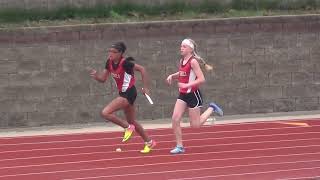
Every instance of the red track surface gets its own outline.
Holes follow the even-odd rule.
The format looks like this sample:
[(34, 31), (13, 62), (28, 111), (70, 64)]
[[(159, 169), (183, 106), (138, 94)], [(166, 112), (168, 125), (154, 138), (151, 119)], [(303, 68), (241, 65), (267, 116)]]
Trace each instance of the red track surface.
[[(137, 179), (141, 180), (146, 179), (158, 180), (167, 179), (186, 179), (245, 180), (304, 179), (320, 179), (320, 119), (298, 121), (310, 124), (309, 127), (271, 122), (242, 123), (208, 126), (198, 129), (184, 128), (183, 133), (184, 143), (186, 147), (186, 153), (181, 155), (170, 155), (168, 151), (175, 146), (174, 137), (171, 129), (162, 129), (148, 130), (148, 133), (159, 143), (151, 154), (143, 155), (138, 152), (143, 146), (141, 138), (136, 135), (126, 144), (120, 144), (122, 132), (77, 134), (48, 136), (35, 136), (8, 138), (0, 138), (0, 180), (46, 180), (79, 179), (87, 180), (92, 179)], [(117, 147), (122, 147), (123, 152), (114, 152)]]

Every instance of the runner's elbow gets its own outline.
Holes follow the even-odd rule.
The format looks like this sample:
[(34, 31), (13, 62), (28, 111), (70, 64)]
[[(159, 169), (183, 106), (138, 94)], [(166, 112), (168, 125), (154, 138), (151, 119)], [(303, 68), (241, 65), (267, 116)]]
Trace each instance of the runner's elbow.
[(200, 84), (205, 83), (206, 79), (205, 78), (201, 78), (200, 80), (199, 78), (199, 82)]
[(140, 70), (141, 73), (144, 74), (145, 74), (146, 71), (144, 67), (141, 67)]

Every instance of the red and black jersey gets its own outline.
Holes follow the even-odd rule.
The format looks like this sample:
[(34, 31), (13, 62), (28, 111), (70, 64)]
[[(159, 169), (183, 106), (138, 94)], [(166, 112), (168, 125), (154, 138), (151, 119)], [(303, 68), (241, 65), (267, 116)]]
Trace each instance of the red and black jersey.
[(125, 92), (135, 84), (134, 69), (133, 71), (134, 65), (134, 63), (125, 59), (126, 58), (122, 58), (118, 64), (114, 63), (112, 60), (108, 59), (106, 63), (106, 67), (105, 68), (109, 71), (113, 78), (116, 84), (119, 91), (120, 92)]
[[(194, 58), (192, 55), (187, 62), (186, 64), (183, 64), (183, 60), (180, 60), (179, 75), (178, 81), (181, 83), (188, 83), (196, 80), (197, 79), (196, 75), (193, 70), (191, 66), (191, 62)], [(182, 93), (188, 93), (193, 92), (199, 89), (198, 86), (193, 86), (189, 88), (179, 88), (179, 92)]]

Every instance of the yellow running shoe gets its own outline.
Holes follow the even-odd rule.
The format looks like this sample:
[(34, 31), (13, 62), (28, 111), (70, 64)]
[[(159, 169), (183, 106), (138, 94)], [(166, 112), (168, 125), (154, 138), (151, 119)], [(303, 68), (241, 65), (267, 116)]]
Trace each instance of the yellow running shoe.
[(128, 141), (131, 137), (133, 133), (135, 130), (135, 126), (131, 124), (130, 126), (129, 124), (129, 127), (125, 129), (124, 136), (122, 142), (124, 142)]
[(143, 150), (140, 151), (140, 152), (145, 154), (151, 152), (152, 149), (156, 146), (156, 142), (153, 140), (149, 141), (151, 142), (146, 142)]

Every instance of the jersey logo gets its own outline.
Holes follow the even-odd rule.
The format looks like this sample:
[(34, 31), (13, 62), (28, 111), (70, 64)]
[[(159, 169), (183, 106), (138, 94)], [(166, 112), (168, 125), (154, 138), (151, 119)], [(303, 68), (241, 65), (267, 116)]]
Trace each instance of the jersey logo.
[(115, 73), (111, 73), (112, 77), (118, 79), (120, 79), (120, 75)]
[(187, 76), (187, 73), (183, 71), (179, 71), (179, 76), (183, 76), (181, 77)]

